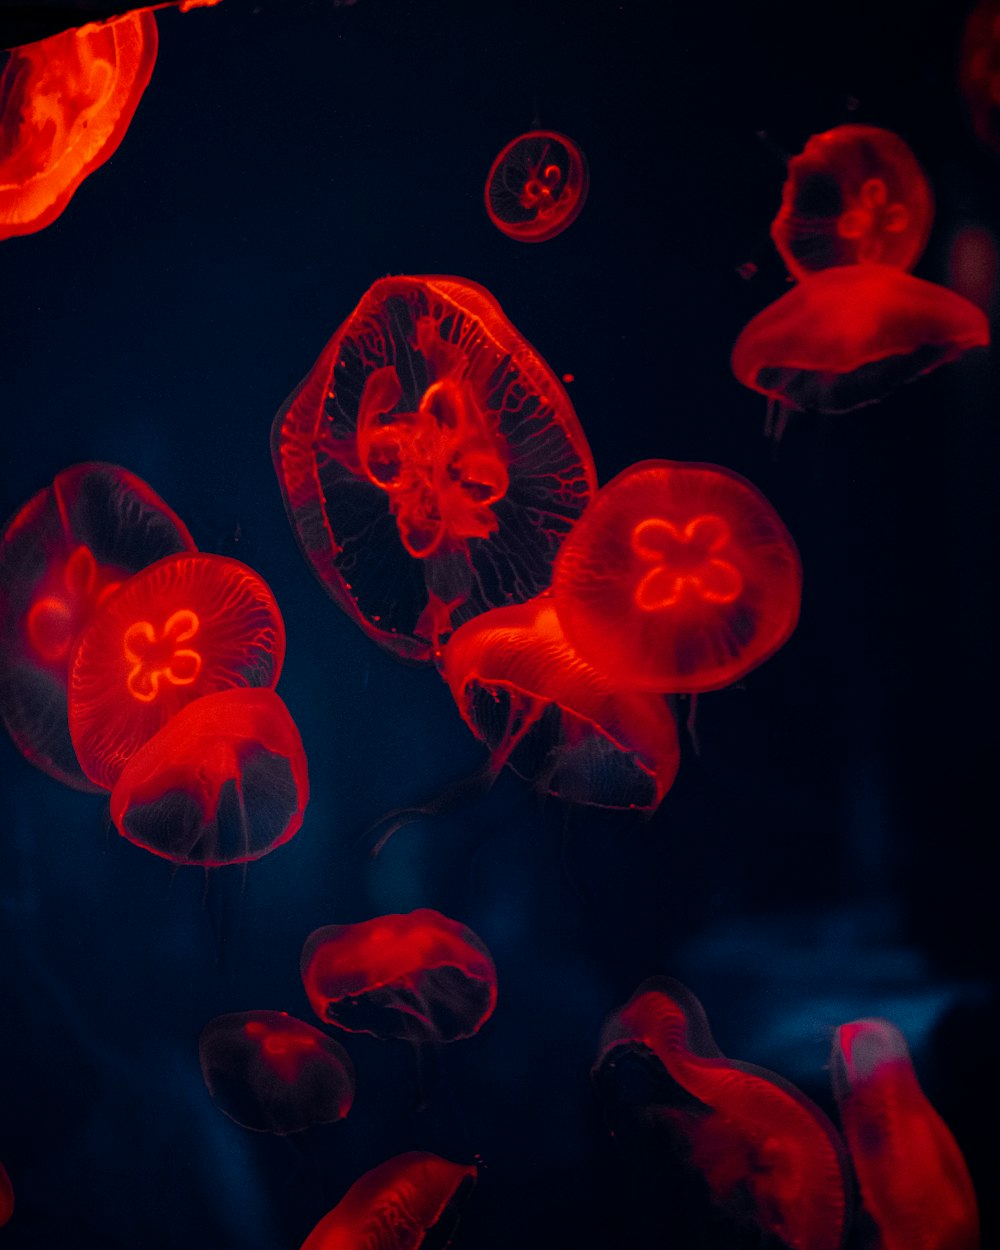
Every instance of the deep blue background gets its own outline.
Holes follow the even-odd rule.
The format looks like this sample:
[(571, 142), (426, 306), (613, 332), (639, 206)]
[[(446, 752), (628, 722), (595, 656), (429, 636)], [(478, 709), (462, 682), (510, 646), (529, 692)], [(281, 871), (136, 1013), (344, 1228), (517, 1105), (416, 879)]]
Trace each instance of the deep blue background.
[[(861, 1015), (886, 1014), (907, 1032), (924, 1086), (967, 1152), (994, 1245), (996, 972), (995, 782), (998, 385), (991, 357), (980, 352), (852, 415), (795, 418), (777, 449), (762, 437), (764, 401), (732, 380), (727, 355), (742, 324), (786, 287), (767, 234), (784, 178), (779, 152), (850, 117), (899, 131), (917, 152), (936, 189), (938, 216), (919, 276), (946, 283), (957, 232), (1000, 222), (1000, 162), (973, 142), (954, 83), (963, 3), (669, 4), (488, 0), (226, 0), (213, 10), (159, 13), (160, 58), (124, 143), (47, 231), (0, 245), (0, 350), (4, 433), (0, 517), (9, 515), (71, 462), (116, 461), (144, 477), (183, 516), (200, 548), (242, 558), (269, 581), (285, 614), (289, 651), (279, 690), (301, 726), (313, 793), (301, 834), (245, 871), (178, 870), (118, 838), (102, 800), (61, 788), (0, 741), (0, 1155), (15, 1182), (17, 1213), (0, 1237), (10, 1249), (293, 1250), (359, 1174), (400, 1150), (423, 1148), (483, 1164), (455, 1248), (677, 1246), (664, 1190), (611, 1141), (588, 1081), (601, 1021), (647, 975), (671, 973), (700, 996), (724, 1052), (784, 1072), (832, 1113), (825, 1063), (834, 1026)], [(719, 462), (752, 479), (775, 504), (801, 548), (806, 583), (801, 625), (784, 649), (737, 687), (701, 697), (676, 786), (650, 822), (543, 803), (513, 776), (450, 816), (408, 824), (373, 862), (363, 834), (388, 809), (428, 800), (483, 760), (438, 677), (382, 654), (325, 596), (299, 554), (286, 518), (267, 445), (274, 413), (371, 282), (387, 273), (452, 273), (483, 283), (569, 387), (603, 480), (649, 456)], [(430, 905), (471, 925), (491, 947), (499, 970), (499, 1007), (479, 1036), (418, 1060), (407, 1045), (347, 1037), (358, 1072), (357, 1102), (344, 1124), (311, 1131), (301, 1148), (235, 1126), (211, 1104), (197, 1066), (200, 1027), (218, 1013), (268, 1007), (312, 1018), (298, 975), (299, 948), (314, 927)], [(484, 176), (501, 145), (536, 122), (575, 137), (590, 160), (591, 198), (571, 229), (544, 245), (517, 245), (490, 226), (481, 201)], [(697, 1245), (740, 1245), (732, 1233), (704, 1228)]]

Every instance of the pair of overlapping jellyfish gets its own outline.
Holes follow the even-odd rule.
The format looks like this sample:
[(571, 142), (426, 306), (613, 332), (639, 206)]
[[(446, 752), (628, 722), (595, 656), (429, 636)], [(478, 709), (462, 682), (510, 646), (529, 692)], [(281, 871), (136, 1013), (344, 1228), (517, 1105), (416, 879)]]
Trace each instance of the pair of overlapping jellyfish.
[(964, 351), (989, 344), (989, 326), (982, 311), (960, 295), (909, 273), (924, 250), (933, 220), (933, 195), (924, 171), (907, 145), (897, 135), (876, 127), (850, 124), (811, 137), (803, 152), (790, 161), (781, 204), (770, 233), (796, 285), (753, 319), (740, 334), (732, 351), (732, 369), (739, 382), (768, 396), (777, 411), (768, 415), (773, 433), (779, 437), (788, 412), (795, 409), (843, 412), (880, 400), (897, 387), (959, 357)]
[(920, 1089), (903, 1034), (886, 1019), (862, 1019), (841, 1025), (834, 1034), (830, 1067), (843, 1137), (810, 1099), (784, 1078), (765, 1069), (725, 1057), (714, 1042), (702, 1005), (687, 988), (664, 976), (643, 982), (627, 1003), (607, 1017), (591, 1075), (619, 1147), (664, 1162), (659, 1191), (666, 1203), (672, 1191), (679, 1207), (692, 1203), (696, 1221), (703, 1221), (706, 1210), (792, 1250), (837, 1250), (848, 1240), (878, 1250), (980, 1250), (978, 1203), (964, 1158), (951, 1132)]
[(598, 491), (591, 452), (568, 395), (540, 355), (519, 335), (486, 289), (463, 278), (401, 276), (382, 279), (371, 287), (274, 420), (272, 452), (289, 516), (301, 549), (330, 596), (372, 639), (403, 660), (438, 664), (468, 725), (490, 748), (494, 772), (507, 763), (547, 792), (578, 803), (652, 811), (672, 784), (679, 756), (674, 717), (663, 695), (714, 690), (737, 680), (781, 646), (797, 624), (802, 574), (795, 544), (772, 507), (754, 486), (726, 468), (659, 460), (635, 464)]
[(111, 816), (123, 837), (175, 862), (214, 865), (253, 859), (294, 836), (308, 800), (307, 761), (296, 726), (275, 689), (286, 649), (283, 619), (270, 588), (253, 570), (236, 560), (198, 552), (185, 524), (145, 482), (118, 466), (95, 462), (68, 467), (20, 509), (0, 534), (0, 714), (24, 757), (58, 780), (80, 790), (110, 791)]

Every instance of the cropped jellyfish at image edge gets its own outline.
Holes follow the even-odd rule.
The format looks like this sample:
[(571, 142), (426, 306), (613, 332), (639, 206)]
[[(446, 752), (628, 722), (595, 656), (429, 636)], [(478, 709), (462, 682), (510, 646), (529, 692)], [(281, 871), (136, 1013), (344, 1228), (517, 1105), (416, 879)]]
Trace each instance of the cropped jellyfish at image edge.
[(1000, 156), (1000, 0), (981, 0), (970, 12), (964, 29), (959, 57), (959, 86), (965, 101), (972, 127), (978, 139), (996, 154)]
[(491, 222), (504, 234), (520, 242), (541, 242), (555, 237), (575, 221), (584, 205), (589, 187), (587, 163), (579, 147), (569, 138), (556, 132), (539, 130), (524, 134), (510, 141), (499, 153), (489, 171), (485, 189), (486, 210)]
[(569, 398), (554, 373), (506, 319), (494, 297), (480, 285), (458, 277), (397, 277), (376, 281), (330, 341), (310, 373), (277, 414), (271, 438), (274, 461), (293, 531), (308, 562), (331, 597), (368, 635), (399, 658), (417, 662), (432, 660), (453, 628), (488, 608), (533, 597), (548, 585), (555, 552), (597, 486), (592, 457)]

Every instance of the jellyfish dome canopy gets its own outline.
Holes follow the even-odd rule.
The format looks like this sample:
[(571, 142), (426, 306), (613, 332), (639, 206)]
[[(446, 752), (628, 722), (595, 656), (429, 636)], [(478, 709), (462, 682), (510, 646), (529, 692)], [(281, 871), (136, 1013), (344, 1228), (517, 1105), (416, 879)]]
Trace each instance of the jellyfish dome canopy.
[(879, 1228), (879, 1246), (885, 1250), (979, 1250), (980, 1236), (977, 1200), (965, 1160), (950, 1130), (927, 1099), (917, 1081), (905, 1039), (897, 1027), (885, 1019), (862, 1019), (842, 1025), (835, 1032), (830, 1067), (842, 1125), (859, 1182), (862, 1204)]
[(736, 681), (775, 652), (786, 641), (797, 623), (801, 594), (801, 569), (797, 549), (780, 518), (758, 489), (736, 473), (716, 465), (650, 459), (629, 467), (601, 489), (560, 550), (555, 566), (552, 589), (556, 611), (568, 641), (586, 661), (622, 688), (680, 693), (713, 690)]
[(285, 633), (281, 614), (268, 586), (254, 571), (236, 560), (205, 554), (184, 554), (163, 559), (129, 579), (107, 600), (78, 639), (72, 658), (69, 687), (69, 723), (73, 745), (85, 774), (97, 785), (112, 790), (131, 756), (187, 704), (207, 694), (239, 687), (274, 687), (284, 659)]
[(83, 180), (114, 153), (126, 132), (153, 70), (157, 49), (157, 30), (154, 14), (140, 9), (101, 23), (91, 23), (12, 50), (0, 78), (0, 239), (35, 232), (49, 225), (60, 215)]
[(442, 654), (442, 669), (465, 723), (490, 748), (495, 772), (505, 764), (549, 794), (571, 802), (618, 809), (654, 810), (672, 784), (680, 761), (675, 721), (663, 697), (642, 691), (619, 690), (608, 677), (582, 659), (565, 638), (551, 597), (543, 596), (524, 603), (493, 609), (463, 624), (450, 638)]
[(488, 174), (485, 190), (486, 209), (491, 222), (506, 235), (521, 242), (538, 242), (548, 240), (565, 230), (578, 216), (585, 202), (589, 186), (588, 168), (581, 149), (567, 136), (551, 131), (538, 130), (524, 134), (510, 141), (498, 154)]
[(119, 466), (93, 461), (64, 469), (16, 513), (0, 534), (0, 714), (14, 742), (28, 760), (58, 780), (81, 790), (95, 789), (78, 763), (70, 738), (66, 695), (69, 665), (74, 643), (91, 617), (119, 585), (141, 569), (166, 556), (196, 549), (184, 523), (144, 481)]
[(313, 932), (304, 943), (301, 961), (302, 979), (312, 1007), (320, 1019), (352, 1032), (366, 1032), (382, 1039), (401, 1038), (414, 1042), (446, 1042), (474, 1035), (491, 1015), (496, 1004), (497, 984), (495, 965), (484, 942), (466, 926), (430, 908), (407, 913), (383, 915), (360, 923), (325, 926)]
[(216, 1105), (237, 1124), (253, 1130), (284, 1135), (301, 1131), (313, 1125), (333, 1123), (347, 1116), (354, 1098), (355, 1074), (350, 1057), (339, 1043), (310, 1025), (283, 1012), (256, 1010), (217, 1016), (206, 1025), (199, 1038), (199, 1058), (204, 1081)]
[(450, 1245), (460, 1213), (474, 1185), (477, 1175), (475, 1166), (455, 1163), (429, 1152), (415, 1151), (393, 1157), (361, 1176), (332, 1210), (322, 1218), (301, 1246), (301, 1250), (403, 1250), (444, 1250)]
[(123, 768), (111, 793), (110, 816), (121, 834), (131, 842), (173, 862), (211, 867), (257, 859), (291, 839), (301, 826), (309, 794), (306, 757), (298, 731), (284, 703), (271, 688), (244, 687), (207, 694), (187, 704), (133, 754)]
[(333, 337), (308, 376), (276, 416), (272, 437), (274, 460), (293, 530), (307, 559), (332, 598), (374, 640), (403, 660), (431, 660), (453, 626), (491, 607), (532, 597), (547, 586), (556, 550), (596, 486), (591, 454), (567, 394), (545, 362), (504, 317), (494, 297), (478, 284), (454, 277), (387, 277), (375, 283)]
[(934, 216), (933, 194), (926, 175), (908, 145), (893, 132), (867, 125), (847, 124), (811, 137), (802, 153), (790, 160), (780, 210), (771, 227), (771, 236), (791, 274), (798, 279), (819, 270), (862, 262), (876, 262), (909, 271), (924, 251)]

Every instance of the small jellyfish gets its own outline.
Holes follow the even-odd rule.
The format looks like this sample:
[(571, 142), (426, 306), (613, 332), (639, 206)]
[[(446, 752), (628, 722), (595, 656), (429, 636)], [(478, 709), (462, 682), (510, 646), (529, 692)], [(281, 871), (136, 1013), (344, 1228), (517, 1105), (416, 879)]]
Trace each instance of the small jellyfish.
[(478, 284), (451, 277), (389, 277), (376, 282), (334, 336), (308, 376), (276, 416), (272, 437), (274, 461), (292, 526), (303, 552), (330, 596), (374, 640), (401, 658), (417, 662), (432, 659), (452, 627), (490, 607), (531, 597), (547, 587), (555, 552), (597, 485), (590, 451), (564, 388), (542, 359), (507, 321), (494, 298)]
[(283, 1135), (299, 1132), (313, 1125), (334, 1123), (346, 1117), (354, 1099), (355, 1075), (351, 1058), (340, 1044), (305, 1022), (280, 1011), (256, 1010), (217, 1016), (206, 1025), (199, 1038), (199, 1058), (204, 1081), (214, 1102), (226, 1115), (244, 1128)]
[(501, 151), (491, 166), (485, 188), (486, 210), (491, 221), (501, 232), (520, 242), (538, 242), (548, 240), (565, 230), (578, 216), (585, 202), (589, 185), (587, 164), (582, 152), (572, 140), (561, 134), (549, 131), (532, 131), (510, 141)]
[(549, 794), (571, 802), (613, 808), (653, 811), (672, 784), (680, 761), (675, 721), (663, 697), (641, 691), (620, 690), (602, 673), (583, 660), (565, 638), (550, 597), (539, 597), (526, 603), (493, 609), (463, 624), (449, 639), (442, 656), (442, 670), (465, 722), (491, 749), (491, 770), (495, 776), (505, 764)]
[(415, 1151), (395, 1156), (361, 1176), (333, 1209), (322, 1218), (301, 1246), (301, 1250), (399, 1250), (444, 1250), (452, 1240), (461, 1210), (468, 1198), (477, 1178), (475, 1166), (455, 1163), (429, 1152)]
[(622, 688), (680, 693), (714, 690), (737, 680), (781, 648), (797, 624), (801, 593), (801, 568), (797, 549), (780, 518), (756, 487), (732, 471), (715, 465), (652, 460), (633, 464), (601, 489), (564, 543), (555, 565), (552, 590), (555, 608), (567, 638), (585, 660)]
[(70, 739), (66, 697), (69, 664), (75, 642), (92, 615), (117, 587), (139, 570), (168, 555), (196, 549), (184, 523), (144, 481), (119, 466), (94, 461), (66, 468), (17, 512), (0, 535), (0, 713), (15, 744), (27, 759), (56, 779), (81, 790), (96, 789), (80, 768)]
[(842, 1126), (858, 1179), (862, 1204), (879, 1228), (878, 1250), (979, 1250), (980, 1236), (977, 1201), (966, 1163), (952, 1134), (920, 1089), (903, 1034), (885, 1019), (864, 1019), (841, 1025), (835, 1032), (831, 1061), (833, 1089), (839, 1105)]
[(642, 983), (628, 1002), (609, 1016), (602, 1030), (592, 1077), (601, 1084), (612, 1079), (616, 1067), (631, 1055), (660, 1066), (682, 1092), (650, 1109), (653, 1121), (676, 1141), (689, 1165), (705, 1179), (714, 1203), (734, 1218), (778, 1239), (792, 1250), (839, 1250), (847, 1224), (846, 1158), (835, 1130), (820, 1110), (793, 1085), (773, 1072), (723, 1056), (714, 1042), (702, 1005), (688, 989), (668, 977), (656, 977)]
[(143, 10), (62, 32), (13, 50), (0, 78), (0, 239), (40, 231), (58, 217), (86, 176), (110, 158), (123, 139), (152, 72), (157, 52), (157, 30), (154, 14)]
[(305, 941), (301, 961), (302, 978), (311, 1004), (319, 1019), (349, 1031), (369, 1033), (382, 1039), (402, 1038), (412, 1042), (447, 1042), (475, 1035), (492, 1013), (496, 1002), (497, 986), (495, 965), (485, 944), (472, 930), (432, 909), (420, 909), (409, 913), (384, 915), (359, 923), (326, 926), (315, 931)]
[(802, 153), (790, 160), (781, 208), (771, 227), (772, 238), (792, 275), (800, 279), (817, 270), (863, 262), (876, 262), (909, 271), (924, 251), (934, 214), (933, 194), (925, 173), (907, 144), (892, 132), (872, 126), (848, 124), (811, 137)]
[(886, 265), (873, 263), (829, 268), (805, 278), (750, 321), (735, 342), (731, 362), (734, 375), (743, 384), (790, 408), (841, 413), (882, 399), (902, 383), (909, 382), (958, 357), (971, 348), (989, 345), (989, 325), (982, 311), (954, 292)]
[(206, 554), (184, 554), (163, 559), (132, 577), (107, 599), (77, 641), (71, 664), (68, 700), (70, 732), (80, 765), (92, 782), (112, 790), (128, 760), (186, 704), (204, 695), (237, 687), (274, 687), (284, 659), (285, 633), (280, 611), (268, 586), (253, 570), (235, 560)]
[(121, 834), (131, 842), (173, 862), (211, 867), (257, 859), (290, 839), (300, 828), (308, 798), (307, 762), (300, 735), (284, 703), (271, 688), (238, 688), (205, 695), (187, 704), (132, 755), (120, 773), (110, 797), (111, 818)]

